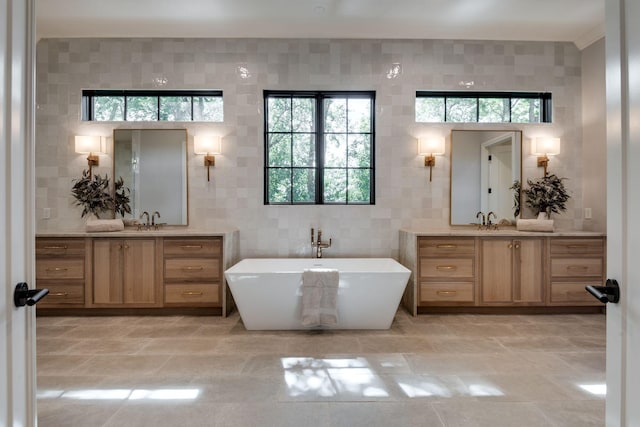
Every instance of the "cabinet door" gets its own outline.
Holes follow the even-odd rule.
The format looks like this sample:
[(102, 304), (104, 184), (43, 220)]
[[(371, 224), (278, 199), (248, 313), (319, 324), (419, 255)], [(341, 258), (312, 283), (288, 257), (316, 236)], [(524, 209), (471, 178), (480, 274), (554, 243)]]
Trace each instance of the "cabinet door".
[(123, 275), (122, 268), (122, 260), (123, 242), (119, 240), (103, 239), (94, 239), (93, 246), (93, 303), (98, 304), (122, 304), (124, 301), (122, 282)]
[(543, 303), (543, 239), (523, 239), (523, 240), (513, 240), (513, 301), (527, 303), (537, 302)]
[(126, 304), (137, 303), (152, 303), (156, 302), (155, 250), (155, 240), (147, 239), (149, 240), (128, 240), (123, 242), (123, 255), (124, 271), (123, 281), (124, 301)]
[(482, 239), (482, 301), (488, 303), (511, 302), (513, 298), (512, 293), (512, 267), (513, 245), (511, 239)]
[(485, 239), (482, 243), (482, 302), (487, 303), (520, 303), (525, 304), (538, 303), (543, 304), (543, 294), (543, 239), (523, 239), (519, 240), (505, 239)]

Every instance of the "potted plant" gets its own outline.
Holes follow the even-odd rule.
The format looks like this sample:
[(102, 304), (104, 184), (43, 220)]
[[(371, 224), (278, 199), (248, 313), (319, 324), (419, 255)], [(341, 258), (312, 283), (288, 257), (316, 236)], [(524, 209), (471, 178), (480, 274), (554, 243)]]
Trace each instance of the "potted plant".
[(131, 214), (130, 197), (130, 189), (124, 186), (124, 182), (122, 177), (120, 177), (114, 181), (114, 198), (113, 200), (115, 213), (120, 215), (124, 218), (125, 214)]
[(527, 180), (528, 188), (523, 191), (526, 198), (526, 205), (534, 210), (538, 215), (542, 214), (549, 220), (551, 213), (559, 213), (566, 210), (566, 203), (570, 197), (565, 187), (563, 181), (567, 178), (561, 178), (554, 174), (549, 175), (533, 180)]
[(90, 176), (88, 171), (84, 170), (81, 178), (74, 180), (75, 183), (72, 188), (71, 192), (76, 201), (76, 205), (84, 207), (81, 214), (83, 218), (88, 215), (93, 215), (98, 218), (102, 212), (109, 211), (114, 208), (114, 201), (109, 191), (109, 180), (108, 176), (103, 177), (97, 174)]

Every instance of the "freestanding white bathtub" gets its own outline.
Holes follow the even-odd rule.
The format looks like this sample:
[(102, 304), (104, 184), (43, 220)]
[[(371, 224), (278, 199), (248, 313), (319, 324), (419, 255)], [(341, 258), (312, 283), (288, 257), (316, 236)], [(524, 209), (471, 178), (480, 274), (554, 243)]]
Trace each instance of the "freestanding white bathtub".
[(338, 324), (326, 329), (389, 329), (410, 275), (409, 270), (391, 258), (317, 259), (313, 258), (281, 259), (244, 259), (224, 272), (245, 327), (249, 330), (270, 330), (317, 329), (317, 327), (306, 327), (301, 324), (302, 300), (301, 296), (302, 274), (305, 269), (320, 268), (330, 268), (339, 270), (339, 286), (337, 300)]

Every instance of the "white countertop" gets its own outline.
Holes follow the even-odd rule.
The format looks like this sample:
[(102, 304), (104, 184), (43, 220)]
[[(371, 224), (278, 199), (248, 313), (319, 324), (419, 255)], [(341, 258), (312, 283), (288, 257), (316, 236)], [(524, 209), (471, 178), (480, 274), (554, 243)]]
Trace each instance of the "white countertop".
[(127, 227), (124, 231), (104, 232), (86, 232), (81, 230), (61, 231), (51, 231), (36, 233), (36, 237), (62, 238), (69, 237), (128, 237), (132, 238), (157, 237), (216, 237), (225, 236), (239, 231), (233, 228), (212, 230), (192, 229), (184, 227), (164, 227), (158, 230), (137, 230), (137, 227)]
[(427, 230), (401, 229), (400, 232), (411, 234), (417, 236), (447, 236), (452, 237), (461, 236), (473, 237), (477, 236), (482, 237), (510, 237), (514, 236), (529, 237), (543, 237), (547, 236), (554, 237), (603, 237), (607, 234), (602, 232), (580, 231), (569, 231), (541, 232), (519, 231), (512, 227), (502, 227), (497, 230), (479, 230), (473, 226), (456, 228)]

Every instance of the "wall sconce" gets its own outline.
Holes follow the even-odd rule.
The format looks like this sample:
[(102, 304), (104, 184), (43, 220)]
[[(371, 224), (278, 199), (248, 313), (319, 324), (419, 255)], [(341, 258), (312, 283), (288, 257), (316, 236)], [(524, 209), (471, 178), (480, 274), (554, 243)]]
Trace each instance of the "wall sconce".
[(445, 152), (445, 141), (444, 137), (423, 137), (419, 139), (419, 155), (424, 155), (424, 167), (430, 167), (430, 181), (432, 181), (432, 169), (435, 164), (435, 155), (443, 155)]
[(75, 138), (75, 149), (76, 153), (88, 154), (87, 158), (89, 169), (89, 178), (92, 179), (92, 166), (99, 166), (99, 157), (96, 153), (102, 153), (101, 140), (102, 138), (99, 136), (84, 136), (76, 135)]
[(215, 166), (215, 158), (214, 154), (220, 154), (221, 150), (221, 139), (219, 136), (211, 135), (206, 135), (200, 136), (196, 135), (194, 138), (194, 153), (204, 155), (204, 164), (207, 168), (207, 181), (210, 181), (210, 167)]
[(537, 167), (544, 167), (544, 177), (548, 176), (547, 170), (549, 159), (548, 155), (556, 155), (560, 153), (560, 138), (542, 137), (536, 137), (532, 142), (532, 154), (538, 156), (537, 161)]

